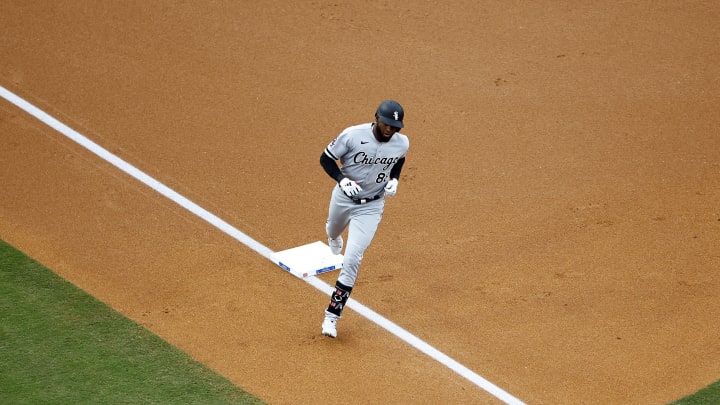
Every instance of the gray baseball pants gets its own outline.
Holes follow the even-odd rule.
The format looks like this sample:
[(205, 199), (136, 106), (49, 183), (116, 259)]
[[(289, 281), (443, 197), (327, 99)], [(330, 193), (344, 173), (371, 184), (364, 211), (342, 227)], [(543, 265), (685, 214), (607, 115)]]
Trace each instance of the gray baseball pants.
[(340, 187), (335, 186), (330, 201), (326, 226), (327, 235), (332, 238), (336, 238), (348, 228), (348, 233), (345, 243), (345, 249), (343, 265), (337, 280), (345, 286), (353, 287), (358, 276), (359, 268), (365, 251), (369, 246), (373, 239), (382, 217), (385, 203), (384, 197), (362, 204), (357, 204), (344, 194)]

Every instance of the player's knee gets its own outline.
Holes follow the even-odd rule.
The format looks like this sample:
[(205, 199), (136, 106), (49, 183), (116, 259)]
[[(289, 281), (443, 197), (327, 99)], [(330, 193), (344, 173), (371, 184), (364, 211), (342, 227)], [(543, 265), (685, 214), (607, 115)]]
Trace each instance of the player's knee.
[(363, 258), (363, 254), (355, 252), (351, 249), (347, 249), (345, 253), (343, 260), (343, 266), (351, 268), (358, 268), (361, 263)]

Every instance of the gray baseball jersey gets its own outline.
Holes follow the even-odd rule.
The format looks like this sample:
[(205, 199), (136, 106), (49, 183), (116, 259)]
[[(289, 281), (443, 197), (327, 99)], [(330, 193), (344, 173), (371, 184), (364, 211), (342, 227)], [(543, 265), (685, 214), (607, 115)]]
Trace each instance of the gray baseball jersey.
[(340, 135), (329, 144), (325, 150), (325, 154), (334, 160), (339, 160), (342, 165), (341, 170), (344, 176), (358, 183), (363, 191), (356, 197), (361, 198), (371, 198), (383, 193), (383, 189), (390, 179), (390, 171), (395, 163), (400, 159), (405, 156), (409, 148), (409, 138), (401, 133), (395, 133), (388, 142), (380, 142), (373, 135), (373, 122), (347, 127)]

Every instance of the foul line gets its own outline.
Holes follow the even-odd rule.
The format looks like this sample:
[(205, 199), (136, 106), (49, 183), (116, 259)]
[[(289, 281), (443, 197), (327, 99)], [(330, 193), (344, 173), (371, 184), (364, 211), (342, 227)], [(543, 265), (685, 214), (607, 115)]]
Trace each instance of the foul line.
[[(273, 251), (218, 217), (166, 186), (61, 122), (0, 85), (0, 96), (68, 138), (74, 141), (120, 170), (136, 179), (204, 220), (279, 266), (278, 262)], [(346, 305), (366, 318), (455, 372), (479, 387), (507, 404), (524, 405), (524, 403), (492, 383), (379, 314), (354, 299), (350, 298)], [(307, 283), (329, 296), (333, 290), (331, 286), (316, 277), (309, 277), (304, 279)]]

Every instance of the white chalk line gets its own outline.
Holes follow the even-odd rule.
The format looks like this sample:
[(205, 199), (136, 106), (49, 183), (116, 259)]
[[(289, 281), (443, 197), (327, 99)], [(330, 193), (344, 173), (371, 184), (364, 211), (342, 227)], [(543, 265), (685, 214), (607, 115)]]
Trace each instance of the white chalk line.
[[(97, 144), (2, 86), (0, 86), (0, 96), (29, 114), (85, 148), (102, 159), (181, 206), (279, 266), (278, 262), (273, 251), (210, 212), (206, 210)], [(474, 384), (507, 404), (524, 405), (524, 403), (484, 378), (415, 336), (401, 327), (357, 301), (351, 298), (346, 305), (366, 318), (455, 372)], [(334, 289), (323, 281), (315, 277), (303, 278), (309, 284), (329, 296)]]

